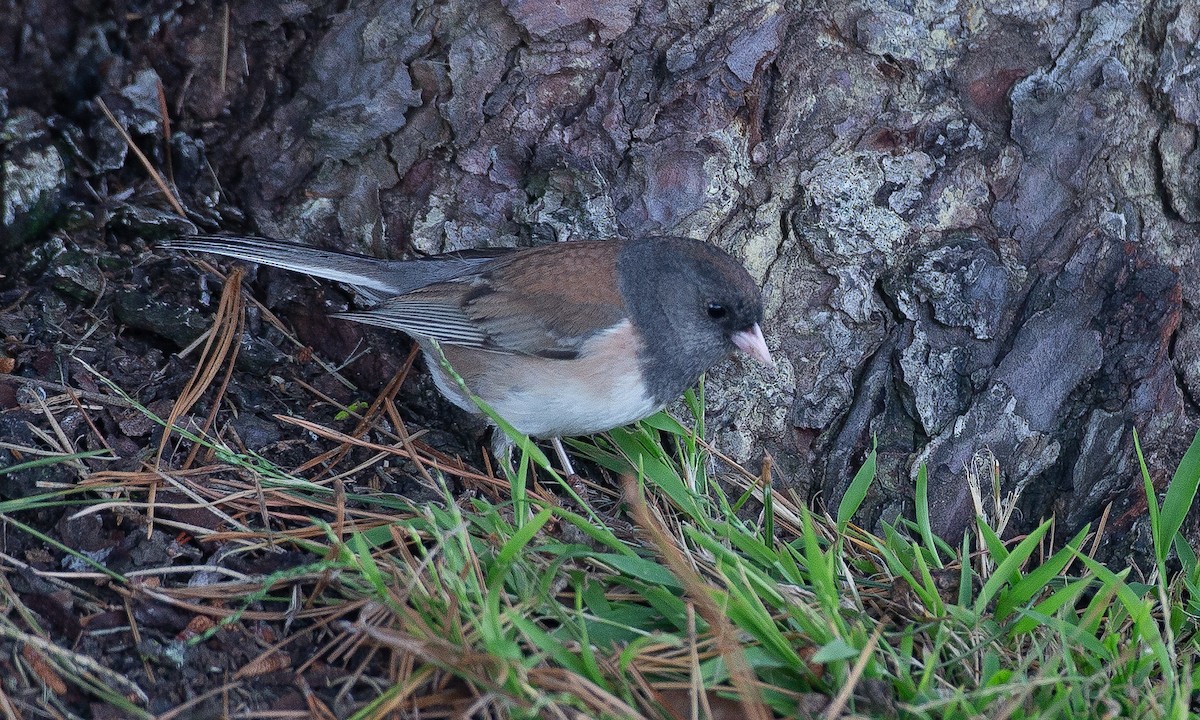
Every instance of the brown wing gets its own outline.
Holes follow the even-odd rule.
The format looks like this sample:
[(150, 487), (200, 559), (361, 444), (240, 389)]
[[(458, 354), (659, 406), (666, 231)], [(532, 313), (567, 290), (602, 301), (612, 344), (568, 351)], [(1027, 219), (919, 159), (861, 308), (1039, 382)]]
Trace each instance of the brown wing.
[(573, 359), (587, 340), (627, 319), (627, 313), (618, 288), (615, 268), (620, 242), (587, 241), (567, 243), (520, 251), (487, 264), (486, 269), (393, 298), (368, 311), (342, 315), (353, 320), (398, 329), (415, 336), (432, 338), (441, 342), (551, 358)]

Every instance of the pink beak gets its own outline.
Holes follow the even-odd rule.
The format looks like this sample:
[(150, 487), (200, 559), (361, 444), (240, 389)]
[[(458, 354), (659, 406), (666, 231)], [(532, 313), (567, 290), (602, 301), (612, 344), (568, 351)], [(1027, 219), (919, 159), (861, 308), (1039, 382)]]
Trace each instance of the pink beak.
[(772, 358), (759, 325), (755, 324), (751, 329), (736, 332), (730, 338), (738, 349), (769, 367), (774, 368), (775, 364)]

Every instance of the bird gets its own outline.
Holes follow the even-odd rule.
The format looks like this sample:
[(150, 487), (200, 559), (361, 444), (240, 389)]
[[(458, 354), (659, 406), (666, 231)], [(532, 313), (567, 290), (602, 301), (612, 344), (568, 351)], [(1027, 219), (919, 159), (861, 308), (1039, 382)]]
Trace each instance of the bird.
[[(700, 240), (668, 236), (559, 242), (528, 248), (493, 248), (394, 261), (253, 236), (188, 235), (159, 242), (161, 248), (230, 257), (346, 284), (356, 289), (372, 305), (360, 310), (336, 313), (333, 317), (400, 331), (414, 339), (422, 350), (436, 387), (454, 405), (476, 415), (482, 411), (469, 394), (477, 396), (519, 432), (551, 441), (566, 475), (575, 474), (559, 438), (604, 432), (648, 417), (682, 395), (705, 372), (737, 350), (770, 367), (775, 367), (761, 328), (764, 312), (761, 290), (742, 264), (718, 247)], [(468, 394), (442, 365), (442, 357), (464, 382)]]

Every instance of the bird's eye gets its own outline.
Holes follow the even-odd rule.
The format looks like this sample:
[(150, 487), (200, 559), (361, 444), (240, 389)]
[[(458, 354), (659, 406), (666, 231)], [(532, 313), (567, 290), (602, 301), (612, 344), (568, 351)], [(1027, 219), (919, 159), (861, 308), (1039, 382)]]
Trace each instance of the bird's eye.
[(725, 318), (727, 314), (727, 310), (724, 305), (716, 302), (709, 302), (706, 307), (706, 311), (709, 317), (715, 320), (719, 320)]

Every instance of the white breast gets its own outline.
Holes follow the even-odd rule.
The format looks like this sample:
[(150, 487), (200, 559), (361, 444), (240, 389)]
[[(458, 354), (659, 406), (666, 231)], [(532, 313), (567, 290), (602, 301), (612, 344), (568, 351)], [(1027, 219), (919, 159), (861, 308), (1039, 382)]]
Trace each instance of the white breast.
[[(637, 364), (639, 346), (629, 322), (625, 321), (588, 342), (576, 360), (562, 360), (489, 353), (486, 362), (471, 363), (479, 373), (463, 373), (469, 387), (518, 430), (527, 434), (541, 437), (582, 435), (605, 431), (643, 418), (662, 408), (647, 391)], [(470, 411), (477, 411), (443, 373), (435, 371), (433, 376), (439, 387), (452, 401)]]

